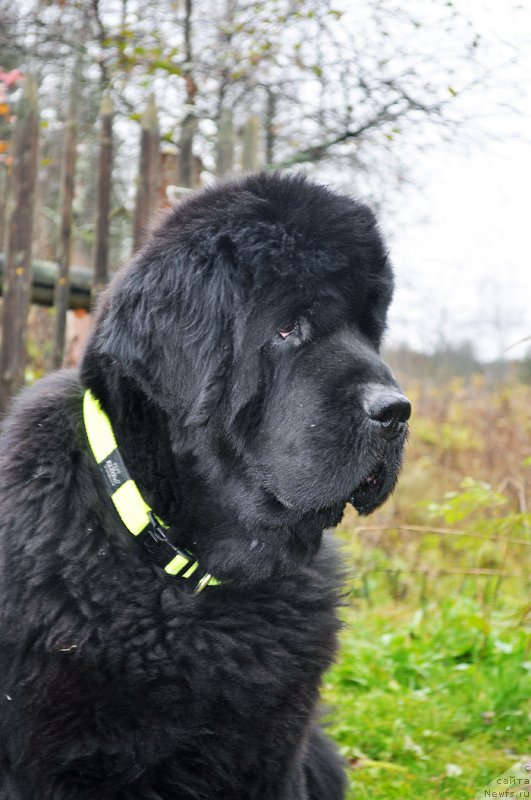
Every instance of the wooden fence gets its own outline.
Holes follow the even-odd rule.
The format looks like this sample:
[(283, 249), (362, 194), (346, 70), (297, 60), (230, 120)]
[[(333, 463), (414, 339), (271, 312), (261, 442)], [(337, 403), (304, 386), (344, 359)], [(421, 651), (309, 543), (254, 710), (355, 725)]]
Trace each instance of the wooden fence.
[[(23, 93), (15, 112), (16, 121), (9, 141), (0, 139), (0, 216), (0, 269), (3, 295), (2, 338), (0, 354), (0, 413), (5, 409), (12, 395), (23, 382), (27, 357), (27, 322), (30, 303), (52, 305), (56, 308), (53, 363), (56, 368), (63, 364), (67, 309), (83, 309), (89, 311), (106, 285), (113, 267), (110, 263), (110, 227), (113, 172), (114, 109), (110, 95), (104, 94), (100, 108), (95, 229), (92, 269), (70, 266), (73, 231), (73, 207), (76, 183), (76, 163), (78, 140), (79, 89), (74, 75), (63, 131), (56, 262), (35, 258), (32, 252), (40, 129), (37, 82), (31, 75), (24, 79)], [(180, 141), (183, 154), (180, 159), (174, 152), (175, 166), (169, 165), (168, 154), (161, 151), (157, 106), (153, 96), (149, 96), (141, 121), (141, 131), (136, 198), (132, 218), (133, 252), (141, 247), (152, 219), (160, 206), (180, 193), (182, 187), (174, 186), (168, 191), (168, 184), (181, 182), (184, 187), (196, 186), (199, 178), (198, 162), (192, 153), (193, 131), (185, 125)], [(235, 130), (231, 114), (224, 111), (218, 126), (219, 135), (217, 173), (221, 175), (234, 170)], [(258, 167), (259, 122), (251, 116), (241, 132), (242, 170), (252, 170)], [(5, 118), (12, 112), (5, 103), (0, 112)], [(9, 151), (9, 170), (5, 156), (7, 147)], [(5, 226), (4, 254), (1, 252)], [(182, 163), (185, 155), (189, 156), (187, 164)]]

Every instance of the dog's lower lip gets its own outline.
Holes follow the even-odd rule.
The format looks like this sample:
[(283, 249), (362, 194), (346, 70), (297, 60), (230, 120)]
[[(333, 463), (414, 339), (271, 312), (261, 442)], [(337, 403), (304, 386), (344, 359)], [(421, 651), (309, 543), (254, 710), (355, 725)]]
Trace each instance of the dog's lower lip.
[(380, 470), (380, 468), (372, 473), (366, 478), (358, 485), (357, 490), (371, 490), (377, 488)]
[(357, 507), (359, 503), (359, 498), (367, 498), (372, 495), (376, 495), (381, 485), (384, 465), (382, 462), (365, 478), (360, 482), (349, 496), (348, 501)]
[[(382, 462), (350, 492), (343, 502), (343, 506), (348, 502), (358, 508), (359, 504), (357, 495), (363, 499), (363, 505), (368, 505), (367, 501), (378, 493), (382, 482), (384, 463)], [(266, 486), (264, 489), (275, 502), (284, 510), (292, 513), (301, 511), (297, 503), (286, 499), (280, 492)], [(312, 511), (318, 511), (322, 509), (316, 506)], [(327, 508), (329, 504), (322, 508)]]

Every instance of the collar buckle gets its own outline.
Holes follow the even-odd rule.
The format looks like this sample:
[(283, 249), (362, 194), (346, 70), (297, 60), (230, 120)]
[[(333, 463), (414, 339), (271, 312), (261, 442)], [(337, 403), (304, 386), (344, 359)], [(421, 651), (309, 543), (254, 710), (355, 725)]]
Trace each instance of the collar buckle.
[(194, 562), (194, 558), (189, 554), (174, 545), (169, 540), (164, 529), (158, 521), (152, 511), (148, 512), (149, 521), (148, 525), (137, 535), (136, 539), (143, 547), (147, 553), (151, 561), (158, 567), (164, 568), (179, 555), (183, 560), (183, 565), (178, 573), (186, 572)]

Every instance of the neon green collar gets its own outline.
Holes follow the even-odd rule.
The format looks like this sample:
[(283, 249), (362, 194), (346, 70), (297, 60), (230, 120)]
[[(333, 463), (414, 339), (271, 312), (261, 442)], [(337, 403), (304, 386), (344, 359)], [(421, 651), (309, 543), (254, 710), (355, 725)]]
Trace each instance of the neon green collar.
[[(194, 556), (171, 543), (166, 535), (167, 526), (157, 518), (142, 496), (136, 484), (129, 474), (118, 448), (110, 420), (97, 399), (90, 390), (85, 390), (83, 402), (83, 417), (89, 445), (102, 475), (106, 490), (126, 528), (144, 548), (153, 563), (162, 568), (168, 574), (187, 579), (197, 575), (198, 563)], [(219, 582), (208, 573), (204, 573), (195, 584), (194, 593), (199, 593), (208, 585), (214, 585)]]

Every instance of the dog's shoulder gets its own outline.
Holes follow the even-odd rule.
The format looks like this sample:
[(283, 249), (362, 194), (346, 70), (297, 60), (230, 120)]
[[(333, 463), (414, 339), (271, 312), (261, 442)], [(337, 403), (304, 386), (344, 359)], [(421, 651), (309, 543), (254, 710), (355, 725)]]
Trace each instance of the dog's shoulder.
[(73, 397), (79, 396), (82, 391), (78, 369), (61, 369), (50, 373), (24, 388), (16, 394), (12, 401), (7, 414), (2, 423), (2, 431), (9, 420), (18, 416), (31, 414), (31, 409), (57, 409), (60, 402), (71, 401)]
[(25, 542), (45, 539), (48, 528), (55, 529), (59, 505), (65, 505), (76, 476), (76, 466), (81, 462), (82, 402), (82, 390), (76, 371), (65, 370), (52, 374), (20, 392), (13, 402), (1, 426), (0, 435), (0, 544), (2, 551), (18, 543), (17, 551), (22, 548)]
[(0, 428), (0, 475), (12, 474), (26, 460), (36, 464), (41, 458), (47, 461), (58, 456), (60, 460), (64, 455), (64, 448), (71, 445), (81, 422), (81, 402), (82, 390), (77, 371), (73, 370), (60, 370), (49, 375), (21, 391), (14, 400)]

